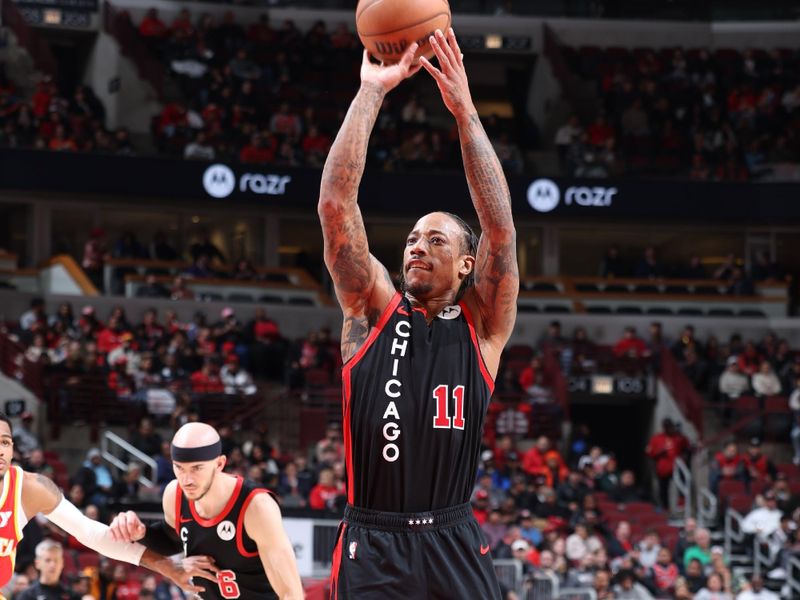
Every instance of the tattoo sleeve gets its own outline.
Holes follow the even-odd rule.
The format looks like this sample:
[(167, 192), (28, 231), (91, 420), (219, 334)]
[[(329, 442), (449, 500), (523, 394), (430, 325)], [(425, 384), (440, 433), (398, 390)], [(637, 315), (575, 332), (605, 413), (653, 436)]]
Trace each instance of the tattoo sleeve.
[(516, 304), (519, 288), (519, 275), (516, 254), (516, 236), (512, 215), (509, 189), (500, 163), (477, 114), (473, 113), (458, 122), (464, 167), (471, 196), (482, 230), (475, 266), (475, 288), (485, 316), (490, 333), (503, 333), (510, 335), (516, 315)]
[(370, 254), (363, 218), (357, 203), (358, 190), (365, 167), (369, 139), (385, 93), (381, 87), (373, 85), (363, 85), (353, 101), (328, 155), (322, 174), (318, 209), (323, 232), (325, 262), (333, 281), (337, 296), (345, 314), (342, 336), (342, 352), (344, 360), (349, 359), (366, 340), (372, 324), (367, 306), (377, 277), (389, 278), (386, 270)]

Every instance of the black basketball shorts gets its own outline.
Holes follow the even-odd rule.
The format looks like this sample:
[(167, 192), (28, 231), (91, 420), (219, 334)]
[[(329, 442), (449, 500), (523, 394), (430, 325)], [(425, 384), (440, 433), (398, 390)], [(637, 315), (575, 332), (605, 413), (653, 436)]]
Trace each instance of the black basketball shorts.
[(488, 545), (468, 503), (451, 508), (423, 513), (390, 513), (347, 507), (340, 529), (332, 563), (330, 600), (499, 600), (501, 595)]

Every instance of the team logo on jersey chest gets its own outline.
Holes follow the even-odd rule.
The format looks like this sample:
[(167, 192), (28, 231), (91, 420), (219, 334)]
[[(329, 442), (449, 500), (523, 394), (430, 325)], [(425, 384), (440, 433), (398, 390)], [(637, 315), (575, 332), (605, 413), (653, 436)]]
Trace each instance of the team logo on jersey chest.
[(442, 319), (448, 320), (452, 320), (458, 318), (462, 311), (461, 307), (457, 305), (446, 306), (439, 314), (438, 317)]
[(219, 523), (217, 527), (217, 533), (218, 537), (224, 541), (229, 541), (234, 538), (236, 533), (236, 529), (233, 523), (228, 520), (226, 520)]

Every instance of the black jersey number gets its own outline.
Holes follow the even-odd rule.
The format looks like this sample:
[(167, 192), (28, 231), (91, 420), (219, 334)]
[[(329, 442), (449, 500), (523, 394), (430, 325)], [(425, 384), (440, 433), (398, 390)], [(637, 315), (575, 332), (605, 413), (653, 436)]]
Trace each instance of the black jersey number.
[(222, 570), (217, 573), (217, 581), (221, 596), (227, 599), (235, 599), (240, 597), (240, 590), (236, 578), (235, 572), (231, 570)]
[(436, 414), (433, 420), (433, 427), (441, 429), (457, 429), (464, 430), (465, 426), (464, 419), (464, 406), (465, 386), (461, 385), (455, 386), (452, 391), (455, 412), (454, 417), (450, 418), (449, 403), (450, 394), (448, 385), (439, 385), (433, 391), (433, 396), (436, 401)]

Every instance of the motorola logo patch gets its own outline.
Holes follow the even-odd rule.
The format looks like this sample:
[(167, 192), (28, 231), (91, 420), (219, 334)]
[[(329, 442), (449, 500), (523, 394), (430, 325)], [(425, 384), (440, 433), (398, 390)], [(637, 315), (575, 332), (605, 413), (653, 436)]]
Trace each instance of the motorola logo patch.
[(214, 198), (224, 198), (230, 195), (234, 191), (236, 184), (236, 178), (232, 170), (224, 164), (213, 164), (206, 169), (203, 176), (203, 185), (207, 193)]
[(226, 520), (219, 523), (217, 527), (217, 534), (220, 539), (224, 541), (230, 541), (235, 537), (236, 531), (234, 524), (230, 520)]
[(556, 208), (560, 200), (560, 191), (558, 185), (550, 179), (541, 178), (533, 181), (527, 191), (527, 196), (528, 202), (533, 209), (539, 212), (549, 212)]

